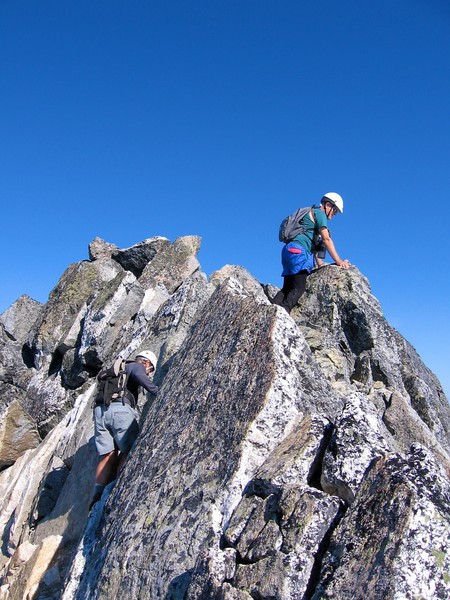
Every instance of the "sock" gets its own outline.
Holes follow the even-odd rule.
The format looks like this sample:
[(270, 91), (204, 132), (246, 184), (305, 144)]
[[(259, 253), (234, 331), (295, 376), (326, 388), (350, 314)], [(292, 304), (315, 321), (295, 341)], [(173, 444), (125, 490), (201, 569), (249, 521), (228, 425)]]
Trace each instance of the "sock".
[(100, 499), (105, 488), (105, 486), (96, 483), (94, 489), (94, 491), (93, 500), (96, 501)]

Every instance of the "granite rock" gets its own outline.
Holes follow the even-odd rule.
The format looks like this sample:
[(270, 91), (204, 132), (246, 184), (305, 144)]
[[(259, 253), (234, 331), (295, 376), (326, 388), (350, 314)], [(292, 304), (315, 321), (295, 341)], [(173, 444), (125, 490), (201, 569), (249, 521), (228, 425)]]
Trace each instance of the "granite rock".
[[(26, 301), (5, 312), (0, 323), (0, 458), (1, 597), (10, 600), (26, 595), (39, 599), (147, 598), (153, 600), (346, 599), (382, 600), (419, 597), (425, 600), (449, 598), (450, 408), (438, 380), (426, 367), (412, 346), (387, 322), (366, 278), (354, 267), (346, 270), (331, 266), (315, 271), (308, 280), (306, 292), (290, 315), (269, 302), (277, 288), (259, 282), (241, 266), (227, 265), (206, 278), (197, 260), (200, 238), (188, 235), (172, 242), (156, 236), (123, 250), (96, 238), (90, 245), (90, 260), (69, 266), (43, 307), (32, 302), (27, 322)], [(160, 389), (155, 399), (141, 397), (140, 434), (119, 477), (107, 487), (100, 501), (89, 511), (97, 457), (93, 441), (92, 406), (96, 373), (118, 355), (132, 357), (145, 347), (154, 350), (159, 360), (154, 379)]]

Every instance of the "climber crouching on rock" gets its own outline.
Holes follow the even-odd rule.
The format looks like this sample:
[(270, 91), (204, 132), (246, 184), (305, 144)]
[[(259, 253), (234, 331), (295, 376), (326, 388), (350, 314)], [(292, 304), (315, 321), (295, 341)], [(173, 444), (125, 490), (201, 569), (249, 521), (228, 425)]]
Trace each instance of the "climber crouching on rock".
[(317, 263), (319, 267), (324, 264), (315, 245), (316, 240), (321, 239), (323, 245), (338, 266), (347, 269), (350, 265), (350, 261), (341, 259), (331, 238), (327, 225), (327, 221), (332, 219), (338, 212), (343, 214), (343, 199), (338, 193), (330, 192), (323, 196), (319, 207), (311, 207), (297, 225), (299, 233), (283, 246), (282, 255), (283, 276), (284, 280), (282, 289), (273, 298), (272, 303), (281, 306), (289, 313), (296, 304), (305, 290), (307, 277)]
[(153, 383), (149, 376), (156, 369), (157, 361), (155, 354), (147, 349), (139, 353), (133, 361), (127, 361), (119, 368), (114, 371), (114, 367), (100, 372), (98, 376), (99, 386), (95, 400), (94, 419), (96, 448), (100, 458), (97, 466), (94, 493), (91, 506), (100, 499), (106, 485), (113, 481), (121, 471), (130, 450), (137, 438), (139, 432), (138, 415), (136, 410), (140, 386), (156, 396), (159, 388)]

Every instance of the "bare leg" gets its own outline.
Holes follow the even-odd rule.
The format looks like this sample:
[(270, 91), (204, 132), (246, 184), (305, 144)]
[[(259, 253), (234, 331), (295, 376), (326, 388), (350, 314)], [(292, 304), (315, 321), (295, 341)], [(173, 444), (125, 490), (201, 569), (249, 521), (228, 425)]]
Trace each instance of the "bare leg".
[(117, 450), (113, 450), (113, 451), (105, 455), (101, 456), (96, 470), (96, 484), (103, 486), (107, 485), (116, 478), (118, 470), (119, 462), (120, 462), (119, 455)]

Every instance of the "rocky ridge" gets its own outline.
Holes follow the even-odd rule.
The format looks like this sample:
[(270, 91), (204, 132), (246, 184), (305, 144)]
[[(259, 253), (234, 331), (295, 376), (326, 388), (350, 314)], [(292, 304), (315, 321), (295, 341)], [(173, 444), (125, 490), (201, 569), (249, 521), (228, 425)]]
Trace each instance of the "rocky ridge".
[[(124, 250), (97, 238), (89, 245), (89, 259), (69, 266), (43, 306), (24, 296), (0, 316), (0, 528), (2, 535), (0, 598), (82, 599), (105, 598), (264, 600), (449, 598), (450, 594), (450, 408), (439, 382), (404, 338), (387, 323), (365, 277), (355, 267), (345, 270), (329, 266), (310, 275), (306, 292), (290, 316), (269, 302), (277, 289), (259, 282), (241, 266), (225, 266), (207, 279), (197, 259), (201, 239), (188, 235), (172, 242), (156, 236)], [(121, 474), (89, 513), (97, 457), (93, 443), (92, 402), (97, 372), (119, 354), (132, 357), (142, 348), (151, 348), (160, 359), (154, 381), (161, 387), (155, 400), (142, 397), (141, 433)]]

